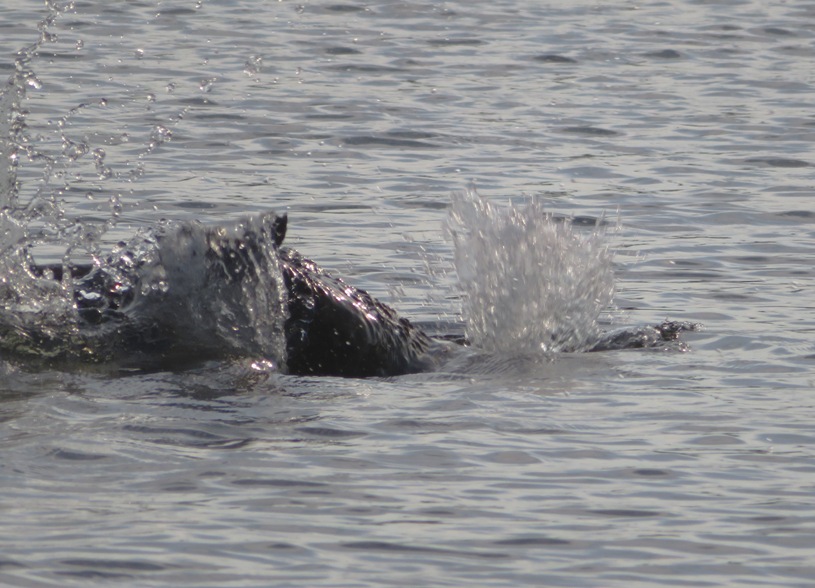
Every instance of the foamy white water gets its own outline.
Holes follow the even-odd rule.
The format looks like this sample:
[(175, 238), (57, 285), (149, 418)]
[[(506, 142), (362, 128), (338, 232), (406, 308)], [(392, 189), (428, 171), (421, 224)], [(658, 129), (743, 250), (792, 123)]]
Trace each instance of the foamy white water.
[(599, 331), (598, 319), (614, 300), (614, 279), (612, 257), (605, 233), (599, 226), (592, 230), (577, 230), (568, 219), (555, 219), (537, 199), (518, 205), (508, 202), (501, 204), (480, 197), (473, 186), (465, 191), (454, 192), (446, 226), (454, 244), (455, 265), (463, 297), (462, 303), (467, 336), (473, 346), (489, 353), (532, 355), (553, 351), (580, 350), (595, 341)]

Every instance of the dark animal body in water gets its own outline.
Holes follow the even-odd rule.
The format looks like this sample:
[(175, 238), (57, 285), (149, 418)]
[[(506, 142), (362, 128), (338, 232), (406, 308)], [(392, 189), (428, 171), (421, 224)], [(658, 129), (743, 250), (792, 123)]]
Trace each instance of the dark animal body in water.
[[(71, 284), (82, 331), (104, 330), (117, 353), (174, 358), (174, 348), (187, 347), (192, 355), (230, 352), (229, 345), (218, 341), (208, 347), (203, 341), (214, 331), (195, 332), (194, 323), (219, 313), (221, 323), (245, 324), (248, 318), (223, 303), (250, 290), (266, 287), (263, 281), (279, 277), (282, 285), (282, 335), (285, 340), (285, 371), (290, 374), (353, 377), (390, 376), (425, 371), (437, 364), (436, 356), (455, 343), (468, 345), (463, 336), (432, 337), (379, 300), (335, 277), (295, 251), (282, 245), (287, 229), (287, 217), (267, 214), (228, 230), (221, 227), (205, 227), (197, 223), (179, 223), (157, 239), (162, 275), (173, 271), (192, 276), (181, 301), (163, 293), (152, 298), (143, 292), (155, 290), (156, 277), (151, 275), (152, 284), (146, 285), (151, 263), (126, 250), (113, 255), (105, 265), (70, 265), (70, 280), (64, 280), (63, 265), (33, 265), (32, 274)], [(694, 327), (686, 323), (666, 322), (659, 326), (617, 331), (605, 334), (584, 350), (590, 351), (655, 346), (677, 338), (680, 332)], [(249, 346), (232, 353), (263, 353)], [(220, 307), (208, 306), (207, 297), (217, 297)], [(225, 331), (240, 330), (236, 325), (227, 324)], [(278, 266), (280, 270), (270, 272), (270, 265)]]
[[(330, 274), (292, 249), (281, 247), (287, 228), (287, 216), (266, 215), (235, 234), (217, 227), (202, 228), (199, 224), (185, 223), (174, 229), (179, 232), (201, 233), (204, 245), (199, 268), (202, 291), (188, 291), (184, 296), (210, 296), (229, 299), (231, 288), (262, 288), (268, 285), (255, 283), (269, 276), (264, 267), (273, 251), (282, 276), (285, 305), (285, 370), (292, 374), (356, 377), (397, 375), (425, 370), (428, 365), (426, 355), (432, 344), (431, 338), (390, 307)], [(139, 305), (141, 268), (130, 254), (120, 254), (107, 266), (71, 265), (74, 299), (81, 319), (87, 328), (104, 327), (116, 331), (115, 344), (133, 352), (172, 355), (172, 347), (181, 343), (178, 325), (166, 324), (172, 311), (160, 314), (163, 320), (143, 320), (144, 305)], [(64, 271), (61, 265), (35, 266), (36, 273), (62, 280)], [(196, 256), (195, 248), (174, 241), (172, 246), (189, 249), (183, 255)]]

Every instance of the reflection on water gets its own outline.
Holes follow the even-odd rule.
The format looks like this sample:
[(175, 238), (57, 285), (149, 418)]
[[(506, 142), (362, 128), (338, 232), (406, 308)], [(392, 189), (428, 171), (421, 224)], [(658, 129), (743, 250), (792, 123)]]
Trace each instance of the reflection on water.
[[(41, 195), (38, 256), (59, 263), (68, 235), (88, 259), (101, 252), (161, 218), (223, 221), (266, 209), (289, 210), (292, 244), (387, 301), (392, 290), (406, 316), (448, 325), (458, 310), (453, 273), (424, 261), (454, 259), (441, 227), (450, 193), (474, 179), (485, 199), (540, 200), (551, 213), (596, 218), (619, 213), (623, 226), (614, 240), (620, 321), (639, 324), (670, 318), (704, 322), (708, 330), (691, 336), (691, 353), (612, 353), (564, 355), (531, 364), (521, 358), (387, 381), (285, 377), (260, 364), (216, 362), (177, 372), (126, 373), (99, 366), (68, 372), (2, 360), (0, 368), (3, 499), (2, 584), (85, 587), (89, 582), (169, 585), (396, 585), (439, 584), (593, 586), (678, 584), (800, 586), (811, 581), (811, 512), (813, 311), (806, 294), (813, 285), (811, 115), (811, 12), (805, 5), (738, 4), (682, 3), (551, 6), (545, 3), (292, 3), (78, 4), (45, 28), (48, 35), (21, 71), (37, 72), (25, 89), (27, 146), (56, 162), (45, 178), (42, 159), (26, 148), (16, 170), (22, 205)], [(41, 37), (36, 26), (47, 15), (38, 7), (11, 7), (0, 24), (0, 75), (15, 75), (15, 52)], [(20, 228), (5, 213), (4, 239)], [(90, 240), (66, 229), (97, 227)]]

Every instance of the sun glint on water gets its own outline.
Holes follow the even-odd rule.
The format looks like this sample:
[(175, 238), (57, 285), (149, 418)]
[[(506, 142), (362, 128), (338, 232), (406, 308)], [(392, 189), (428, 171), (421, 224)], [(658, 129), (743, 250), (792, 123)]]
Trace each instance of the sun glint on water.
[(591, 231), (578, 229), (567, 219), (557, 219), (544, 211), (542, 204), (533, 200), (522, 206), (511, 204), (501, 206), (480, 197), (473, 188), (454, 194), (446, 227), (454, 243), (456, 268), (462, 293), (463, 314), (468, 338), (473, 346), (490, 353), (537, 354), (541, 352), (581, 350), (594, 340), (599, 332), (598, 319), (613, 301), (614, 281), (612, 257), (604, 230), (598, 227)]

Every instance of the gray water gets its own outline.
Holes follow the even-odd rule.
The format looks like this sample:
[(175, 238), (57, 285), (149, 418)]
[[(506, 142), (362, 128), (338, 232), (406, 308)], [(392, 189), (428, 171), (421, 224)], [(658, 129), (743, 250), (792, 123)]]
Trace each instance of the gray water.
[[(20, 161), (20, 203), (46, 187), (69, 217), (112, 226), (99, 241), (105, 247), (162, 218), (216, 222), (271, 209), (290, 213), (288, 243), (422, 323), (455, 324), (459, 311), (451, 245), (442, 230), (451, 193), (475, 181), (482, 196), (497, 202), (538, 200), (552, 213), (621, 221), (609, 237), (616, 261), (614, 324), (649, 324), (668, 318), (701, 322), (706, 330), (685, 336), (690, 352), (635, 351), (485, 359), (416, 376), (367, 380), (290, 377), (250, 358), (149, 373), (101, 365), (60, 369), (12, 360), (0, 360), (0, 585), (33, 586), (811, 586), (815, 581), (815, 345), (813, 183), (815, 4), (807, 2), (402, 2), (81, 2), (46, 28), (51, 36), (28, 64), (34, 74), (25, 102), (31, 143), (54, 160), (45, 183), (43, 161)], [(0, 76), (13, 73), (15, 52), (34, 43), (44, 7), (0, 8)], [(42, 260), (58, 260), (63, 253), (52, 243), (41, 247)]]

